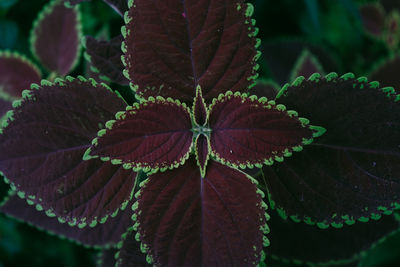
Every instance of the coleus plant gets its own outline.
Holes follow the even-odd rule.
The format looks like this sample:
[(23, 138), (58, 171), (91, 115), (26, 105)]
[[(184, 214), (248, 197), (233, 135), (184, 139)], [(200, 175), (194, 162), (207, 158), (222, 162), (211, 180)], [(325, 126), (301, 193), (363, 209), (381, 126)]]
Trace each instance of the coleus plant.
[[(52, 80), (56, 77), (66, 75), (75, 67), (79, 60), (81, 45), (81, 27), (80, 14), (78, 8), (66, 8), (62, 0), (52, 1), (52, 2), (45, 6), (39, 14), (32, 27), (30, 39), (30, 45), (33, 55), (48, 74), (48, 79)], [(29, 87), (31, 83), (39, 83), (42, 78), (42, 73), (39, 67), (28, 58), (18, 52), (0, 51), (0, 116), (4, 115), (6, 111), (10, 109), (12, 101), (20, 98), (23, 90)]]
[[(115, 253), (118, 266), (141, 266), (150, 263), (161, 266), (237, 266), (256, 265), (264, 261), (263, 246), (272, 245), (265, 250), (267, 255), (306, 262), (312, 258), (312, 243), (299, 250), (306, 237), (337, 236), (337, 232), (353, 241), (331, 255), (320, 255), (314, 262), (323, 263), (335, 259), (348, 259), (400, 226), (393, 215), (369, 224), (353, 225), (357, 221), (376, 220), (398, 208), (399, 140), (399, 94), (389, 87), (380, 88), (378, 83), (349, 74), (341, 76), (331, 73), (325, 76), (313, 74), (307, 80), (301, 76), (283, 87), (277, 95), (271, 94), (271, 99), (253, 96), (247, 92), (253, 86), (256, 76), (259, 42), (251, 15), (253, 7), (241, 1), (148, 1), (136, 0), (130, 2), (125, 17), (126, 26), (122, 29), (124, 73), (139, 101), (128, 106), (120, 96), (105, 85), (83, 77), (58, 79), (53, 82), (44, 80), (23, 92), (23, 100), (16, 100), (0, 135), (0, 169), (13, 189), (1, 209), (6, 213), (90, 246), (119, 245), (103, 254), (105, 262), (113, 262), (108, 253)], [(299, 239), (291, 250), (285, 250), (285, 234)], [(267, 207), (262, 198), (265, 194), (272, 209), (269, 233)], [(252, 177), (241, 169), (247, 168), (262, 168)], [(337, 240), (326, 240), (324, 244), (339, 246)], [(19, 197), (34, 206), (39, 213), (28, 206)], [(310, 119), (315, 127), (296, 113)], [(147, 253), (146, 262), (140, 251)]]

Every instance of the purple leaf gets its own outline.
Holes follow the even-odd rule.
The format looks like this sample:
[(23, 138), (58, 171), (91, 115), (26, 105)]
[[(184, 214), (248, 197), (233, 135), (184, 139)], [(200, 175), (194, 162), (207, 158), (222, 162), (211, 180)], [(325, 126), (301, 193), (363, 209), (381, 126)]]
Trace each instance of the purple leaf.
[(32, 51), (40, 63), (50, 71), (62, 76), (64, 76), (72, 70), (79, 60), (80, 50), (81, 27), (78, 8), (66, 8), (61, 0), (53, 0), (50, 4), (45, 7), (35, 22), (31, 34), (31, 45)]
[(265, 97), (269, 100), (271, 100), (275, 99), (277, 93), (278, 93), (280, 88), (278, 84), (277, 84), (271, 80), (267, 80), (259, 79), (261, 80), (257, 80), (256, 85), (249, 90), (250, 95), (256, 95), (258, 98)]
[(86, 152), (86, 158), (90, 158), (94, 156), (99, 156), (104, 160), (112, 159), (113, 163), (118, 164), (123, 163), (126, 168), (140, 169), (141, 168), (162, 169), (176, 167), (187, 159), (192, 146), (192, 140), (193, 134), (191, 131), (192, 125), (191, 123), (190, 112), (186, 105), (170, 99), (165, 100), (161, 96), (156, 99), (150, 97), (147, 101), (127, 108), (127, 111), (117, 113), (116, 120), (109, 121), (106, 125), (108, 129), (99, 132), (99, 136), (93, 142), (93, 146)]
[(209, 150), (210, 152), (209, 143), (209, 138), (203, 134), (199, 134), (196, 139), (195, 142), (195, 152), (197, 163), (200, 168), (200, 172), (202, 177), (205, 177), (205, 173), (207, 162), (209, 158)]
[[(262, 231), (267, 231), (265, 209), (265, 204), (258, 192), (256, 186), (249, 176), (237, 170), (213, 161), (208, 164), (206, 177), (202, 178), (194, 159), (190, 159), (185, 165), (172, 171), (160, 172), (151, 175), (141, 190), (138, 198), (136, 215), (137, 221), (133, 228), (138, 227), (139, 237), (143, 245), (143, 249), (149, 253), (149, 258), (155, 265), (164, 266), (254, 266), (259, 263), (263, 244), (269, 243)], [(129, 259), (132, 235), (129, 235), (121, 249), (120, 266), (129, 266), (127, 259)]]
[(302, 41), (294, 40), (278, 40), (280, 41), (267, 42), (263, 42), (262, 47), (261, 45), (263, 58), (271, 71), (272, 78), (281, 85), (285, 83), (289, 80), (293, 65), (304, 50), (306, 49), (318, 58), (324, 70), (328, 72), (333, 71), (337, 71), (338, 66), (334, 59), (329, 52), (319, 47)]
[[(113, 218), (109, 218), (105, 223), (99, 224), (93, 227), (87, 227), (83, 229), (76, 227), (72, 227), (66, 223), (62, 224), (54, 217), (50, 217), (45, 214), (45, 212), (36, 210), (35, 206), (31, 206), (26, 203), (26, 200), (22, 199), (15, 195), (7, 200), (4, 205), (0, 207), (0, 211), (5, 213), (9, 216), (25, 222), (37, 228), (68, 239), (87, 246), (96, 247), (105, 247), (117, 244), (119, 241), (121, 236), (132, 223), (131, 217), (133, 213), (130, 208), (129, 208), (123, 212), (119, 212), (117, 216)], [(132, 201), (127, 204), (132, 205)]]
[(325, 127), (327, 132), (302, 152), (280, 164), (263, 168), (272, 202), (284, 217), (289, 216), (296, 220), (304, 220), (309, 223), (318, 223), (317, 225), (324, 228), (328, 226), (341, 227), (343, 223), (352, 224), (355, 220), (366, 221), (370, 218), (377, 219), (383, 214), (389, 214), (399, 205), (400, 175), (400, 106), (392, 88), (380, 88), (377, 82), (368, 83), (365, 77), (354, 79), (354, 75), (348, 73), (339, 78), (334, 72), (323, 78), (315, 74), (309, 80), (299, 81), (283, 88), (277, 101), (296, 110), (317, 124)]
[(297, 77), (302, 76), (306, 77), (304, 78), (309, 78), (312, 74), (317, 73), (324, 75), (324, 73), (323, 69), (321, 65), (315, 56), (311, 54), (308, 50), (304, 50), (299, 57), (296, 62), (290, 76), (290, 81), (294, 81)]
[(400, 56), (396, 56), (394, 57), (386, 60), (374, 69), (369, 76), (369, 79), (377, 81), (384, 87), (389, 86), (393, 86), (396, 91), (400, 93), (400, 81), (399, 77), (400, 73)]
[(12, 110), (12, 102), (7, 100), (1, 99), (1, 96), (0, 98), (0, 120), (2, 121), (4, 119), (6, 112), (10, 110), (11, 108)]
[(0, 137), (0, 169), (21, 197), (26, 197), (28, 202), (35, 204), (38, 209), (44, 209), (49, 215), (57, 215), (61, 221), (66, 221), (72, 225), (77, 224), (82, 226), (104, 220), (110, 215), (115, 215), (119, 208), (124, 208), (131, 197), (131, 193), (135, 182), (136, 173), (97, 159), (88, 161), (81, 160), (85, 151), (98, 130), (103, 128), (106, 121), (113, 117), (116, 111), (121, 110), (126, 104), (104, 85), (96, 84), (94, 80), (74, 79), (68, 76), (66, 81), (58, 80), (53, 84), (43, 79), (41, 86), (33, 85), (33, 90), (23, 92), (24, 98), (23, 102), (14, 102), (15, 109), (10, 116), (6, 127)]
[(316, 227), (302, 223), (297, 223), (290, 220), (283, 220), (275, 211), (271, 211), (271, 218), (269, 224), (271, 231), (269, 237), (271, 244), (266, 250), (266, 254), (270, 257), (278, 258), (288, 260), (292, 262), (301, 263), (311, 265), (315, 264), (320, 265), (325, 265), (340, 261), (344, 262), (354, 260), (378, 242), (399, 229), (399, 222), (392, 216), (384, 216), (380, 221), (372, 221), (366, 224), (360, 223), (350, 226), (345, 226), (340, 229), (331, 228), (327, 229), (320, 229)]
[(363, 25), (366, 31), (372, 35), (376, 37), (381, 37), (383, 33), (385, 25), (385, 11), (379, 2), (377, 3), (373, 3), (362, 5), (359, 9), (362, 20)]
[(114, 266), (134, 267), (138, 267), (153, 266), (146, 261), (146, 255), (142, 251), (140, 242), (136, 240), (135, 235), (136, 234), (132, 227), (130, 227), (127, 232), (122, 235), (121, 242), (117, 245), (121, 248), (116, 255), (116, 263)]
[(30, 60), (23, 56), (17, 53), (12, 53), (5, 51), (7, 52), (0, 52), (0, 97), (5, 100), (13, 101), (11, 100), (21, 97), (22, 90), (29, 89), (31, 83), (38, 83), (41, 79), (41, 73), (37, 66), (33, 64)]
[(207, 109), (205, 104), (204, 99), (202, 95), (202, 92), (200, 87), (199, 86), (196, 90), (196, 97), (195, 97), (193, 102), (193, 106), (192, 111), (193, 109), (193, 114), (194, 122), (195, 122), (197, 126), (203, 126), (206, 124), (207, 118), (207, 113), (208, 115)]
[(121, 57), (122, 56), (121, 45), (123, 39), (122, 35), (118, 35), (120, 36), (115, 37), (109, 41), (99, 41), (93, 38), (94, 37), (87, 36), (85, 40), (86, 51), (87, 57), (91, 64), (100, 75), (100, 77), (105, 76), (105, 79), (110, 80), (113, 82), (123, 85), (130, 84), (123, 74), (124, 65), (122, 64)]
[(195, 96), (197, 85), (201, 86), (205, 100), (209, 100), (228, 90), (245, 92), (256, 76), (256, 61), (259, 56), (255, 48), (259, 43), (255, 37), (257, 30), (253, 27), (251, 17), (253, 6), (244, 4), (244, 0), (228, 1), (211, 0), (190, 1), (186, 0), (160, 1), (135, 0), (130, 9), (126, 20), (127, 24), (123, 31), (125, 42), (123, 46), (125, 62), (127, 71), (126, 75), (130, 77), (131, 85), (141, 97), (145, 97), (158, 95), (179, 99), (190, 103)]
[[(111, 7), (119, 14), (122, 16), (124, 15), (125, 11), (129, 10), (128, 9), (128, 7), (127, 0), (102, 0), (106, 3)], [(78, 4), (82, 2), (91, 1), (89, 0), (64, 0), (64, 2), (68, 5), (72, 6)]]
[(297, 113), (293, 111), (286, 111), (284, 105), (276, 105), (274, 101), (267, 102), (267, 98), (248, 97), (236, 93), (228, 92), (213, 101), (209, 108), (210, 112), (209, 117), (210, 128), (212, 129), (210, 140), (212, 154), (223, 162), (236, 166), (251, 167), (254, 165), (261, 167), (263, 163), (271, 165), (273, 160), (282, 161), (284, 156), (290, 156), (292, 152), (301, 150), (303, 144), (309, 144), (317, 134), (314, 129), (319, 130), (318, 127), (308, 126), (308, 120), (297, 117)]

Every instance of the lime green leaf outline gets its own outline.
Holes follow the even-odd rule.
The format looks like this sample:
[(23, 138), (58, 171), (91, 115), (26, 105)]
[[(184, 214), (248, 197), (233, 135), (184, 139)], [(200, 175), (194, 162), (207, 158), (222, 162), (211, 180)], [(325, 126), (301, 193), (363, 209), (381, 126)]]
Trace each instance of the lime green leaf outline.
[[(48, 14), (52, 12), (55, 5), (56, 5), (63, 0), (53, 0), (46, 5), (45, 5), (38, 15), (33, 23), (30, 33), (29, 41), (31, 53), (38, 62), (42, 64), (41, 60), (36, 51), (35, 46), (36, 41), (37, 37), (35, 33), (36, 29), (40, 26), (40, 24)], [(68, 2), (64, 2), (64, 6), (71, 9), (75, 11), (76, 17), (76, 23), (75, 28), (78, 35), (78, 40), (82, 40), (82, 30), (81, 13), (78, 5), (74, 6), (68, 6)], [(78, 42), (77, 52), (76, 56), (71, 65), (69, 72), (70, 72), (78, 65), (82, 48), (81, 42)], [(55, 70), (50, 70), (46, 68), (49, 72), (53, 72)]]

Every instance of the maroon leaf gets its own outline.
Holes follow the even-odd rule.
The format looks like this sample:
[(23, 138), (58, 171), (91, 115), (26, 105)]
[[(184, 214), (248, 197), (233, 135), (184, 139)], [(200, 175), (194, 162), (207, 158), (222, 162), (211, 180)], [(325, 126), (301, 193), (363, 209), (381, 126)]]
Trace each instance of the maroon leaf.
[(340, 229), (331, 228), (327, 229), (320, 229), (316, 227), (302, 223), (297, 223), (290, 220), (283, 220), (275, 211), (271, 211), (271, 217), (269, 224), (271, 231), (269, 237), (271, 244), (266, 250), (267, 256), (288, 260), (295, 264), (306, 263), (309, 265), (318, 264), (331, 266), (335, 262), (344, 262), (354, 260), (379, 241), (398, 230), (400, 226), (398, 221), (392, 216), (384, 216), (380, 221), (372, 221), (366, 224), (360, 223), (350, 226), (345, 226)]
[[(122, 16), (124, 15), (125, 11), (129, 10), (128, 9), (128, 7), (127, 0), (102, 0), (106, 3), (111, 7), (119, 14)], [(78, 4), (82, 2), (91, 1), (89, 0), (64, 0), (67, 5), (72, 6)]]
[[(255, 266), (260, 260), (260, 255), (264, 242), (269, 242), (263, 235), (263, 230), (267, 231), (265, 212), (261, 196), (257, 192), (256, 186), (249, 176), (237, 170), (213, 161), (208, 164), (206, 177), (202, 178), (195, 160), (191, 159), (185, 165), (172, 171), (161, 172), (151, 175), (140, 192), (136, 213), (137, 221), (133, 228), (137, 227), (144, 250), (148, 250), (149, 257), (156, 265), (165, 266)], [(125, 241), (121, 249), (120, 266), (126, 266), (128, 257), (131, 241)], [(126, 240), (130, 240), (133, 238), (131, 234)]]
[(196, 148), (195, 146), (195, 151), (197, 163), (198, 164), (200, 168), (200, 172), (202, 177), (205, 177), (205, 173), (207, 162), (209, 158), (209, 150), (210, 152), (209, 143), (209, 139), (206, 135), (202, 134), (199, 134), (196, 139), (195, 142)]
[(7, 52), (0, 52), (0, 96), (3, 100), (7, 100), (11, 101), (15, 99), (21, 97), (22, 90), (29, 89), (31, 83), (38, 83), (41, 79), (41, 73), (37, 66), (25, 57), (17, 53), (12, 53), (5, 51)]
[(130, 227), (127, 232), (122, 235), (122, 241), (118, 244), (118, 248), (122, 248), (116, 255), (116, 263), (114, 266), (134, 267), (138, 267), (153, 266), (150, 264), (148, 264), (146, 255), (145, 255), (139, 240), (136, 240), (135, 236), (136, 234), (132, 227)]
[(127, 74), (130, 78), (133, 87), (139, 95), (143, 97), (159, 95), (183, 100), (185, 102), (191, 102), (195, 95), (197, 85), (201, 86), (205, 100), (209, 100), (228, 90), (235, 91), (246, 91), (256, 76), (256, 66), (255, 62), (259, 56), (255, 48), (260, 43), (255, 39), (256, 32), (250, 17), (253, 10), (253, 6), (244, 4), (244, 0), (227, 1), (211, 0), (191, 1), (185, 0), (159, 1), (135, 0), (130, 8), (123, 33), (125, 37), (125, 42), (123, 46)]
[(207, 113), (208, 115), (207, 109), (205, 104), (204, 99), (202, 95), (202, 91), (200, 87), (199, 86), (196, 90), (196, 97), (194, 98), (193, 105), (193, 113), (194, 121), (197, 125), (198, 126), (203, 126), (206, 124), (207, 118)]
[(285, 111), (284, 105), (275, 105), (274, 101), (267, 102), (266, 98), (249, 97), (235, 93), (229, 92), (224, 95), (220, 95), (218, 99), (215, 99), (210, 107), (209, 122), (212, 130), (210, 140), (211, 149), (213, 155), (222, 161), (234, 166), (251, 167), (254, 165), (261, 167), (263, 163), (271, 165), (273, 160), (282, 161), (284, 156), (290, 156), (292, 152), (301, 150), (303, 144), (308, 144), (312, 142), (312, 138), (318, 135), (318, 127), (308, 126), (308, 120), (297, 117), (297, 113), (293, 111)]
[(107, 120), (124, 107), (124, 102), (111, 92), (103, 85), (97, 84), (92, 80), (87, 81), (80, 77), (76, 79), (68, 77), (66, 81), (58, 80), (53, 84), (43, 80), (41, 86), (34, 85), (32, 91), (23, 92), (24, 100), (20, 102), (14, 102), (15, 110), (10, 116), (7, 126), (0, 137), (0, 169), (12, 184), (13, 189), (18, 190), (21, 197), (26, 197), (28, 202), (35, 204), (38, 209), (44, 209), (50, 215), (58, 215), (62, 221), (66, 221), (72, 225), (77, 224), (83, 226), (105, 218), (110, 215), (115, 215), (119, 208), (124, 208), (131, 197), (132, 190), (135, 180), (136, 174), (130, 170), (97, 160), (83, 161), (82, 158), (92, 139)]
[(35, 22), (31, 34), (31, 47), (33, 53), (43, 66), (47, 68), (49, 71), (54, 72), (61, 76), (65, 75), (71, 71), (78, 61), (80, 52), (81, 27), (78, 9), (76, 8), (68, 8), (64, 6), (63, 1), (59, 0), (53, 0), (49, 5), (44, 8)]
[(380, 37), (382, 36), (385, 25), (385, 11), (382, 6), (378, 3), (374, 3), (362, 5), (359, 9), (362, 20), (363, 25), (366, 31), (372, 35), (376, 37)]
[(2, 121), (6, 119), (5, 117), (6, 112), (10, 110), (11, 108), (12, 110), (12, 102), (11, 102), (8, 100), (1, 99), (1, 96), (0, 98), (0, 121)]
[(99, 137), (93, 140), (93, 146), (86, 152), (85, 157), (88, 158), (99, 156), (104, 160), (108, 160), (111, 158), (113, 163), (117, 164), (124, 163), (126, 168), (142, 169), (140, 168), (162, 169), (176, 167), (187, 159), (192, 146), (192, 141), (193, 133), (190, 131), (192, 127), (189, 109), (178, 101), (158, 97), (157, 99), (149, 98), (148, 101), (127, 108), (127, 112), (119, 112), (116, 116), (116, 120), (109, 121), (106, 125), (108, 129), (99, 132)]
[(400, 92), (400, 79), (398, 78), (400, 74), (400, 56), (396, 56), (394, 57), (386, 60), (374, 69), (369, 76), (369, 79), (377, 81), (384, 87), (389, 86), (393, 86), (396, 91), (396, 92)]
[(123, 85), (130, 84), (123, 74), (124, 66), (122, 63), (121, 58), (122, 55), (121, 46), (123, 39), (122, 35), (118, 35), (120, 36), (115, 37), (109, 41), (99, 41), (89, 36), (85, 37), (86, 57), (94, 68), (95, 71), (99, 73), (101, 78)]
[(400, 107), (392, 88), (380, 88), (377, 82), (368, 83), (365, 78), (354, 79), (352, 74), (346, 74), (339, 78), (332, 72), (324, 78), (314, 75), (309, 80), (295, 83), (282, 89), (278, 101), (306, 116), (316, 124), (324, 126), (328, 131), (302, 152), (280, 164), (263, 168), (270, 196), (274, 204), (284, 216), (290, 216), (294, 219), (314, 223), (321, 227), (333, 226), (340, 227), (344, 223), (353, 224), (355, 220), (367, 221), (369, 217), (377, 219), (383, 214), (390, 214), (393, 209), (399, 206), (400, 175)]
[[(34, 206), (31, 206), (26, 203), (26, 200), (22, 199), (15, 195), (10, 197), (0, 209), (0, 211), (5, 213), (9, 216), (25, 222), (35, 227), (79, 243), (86, 246), (97, 247), (107, 247), (118, 243), (122, 234), (123, 234), (132, 223), (131, 217), (133, 213), (130, 208), (129, 208), (123, 212), (119, 212), (117, 216), (109, 219), (104, 223), (98, 224), (93, 227), (87, 227), (83, 229), (76, 227), (72, 227), (66, 223), (62, 224), (54, 217), (49, 217), (42, 211), (36, 210)], [(127, 204), (132, 206), (132, 201)]]
[(279, 91), (280, 88), (279, 85), (274, 82), (270, 80), (266, 80), (260, 79), (261, 80), (257, 80), (256, 85), (249, 90), (250, 95), (256, 95), (258, 98), (265, 97), (269, 100), (271, 100), (275, 99), (276, 95)]
[(310, 77), (312, 74), (317, 73), (324, 74), (323, 68), (315, 56), (311, 54), (308, 50), (304, 50), (299, 57), (296, 62), (290, 76), (290, 81), (294, 81), (297, 77), (302, 76), (306, 78)]

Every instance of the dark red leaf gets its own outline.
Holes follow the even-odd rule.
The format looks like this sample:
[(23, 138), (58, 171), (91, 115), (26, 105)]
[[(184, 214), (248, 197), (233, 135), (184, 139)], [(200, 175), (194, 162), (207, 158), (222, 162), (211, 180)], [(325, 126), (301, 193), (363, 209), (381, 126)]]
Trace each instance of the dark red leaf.
[(244, 92), (252, 84), (256, 74), (256, 60), (259, 56), (255, 48), (260, 43), (255, 39), (256, 32), (250, 17), (253, 10), (253, 6), (244, 4), (243, 0), (228, 1), (210, 0), (191, 1), (187, 0), (159, 1), (135, 0), (129, 10), (126, 28), (122, 29), (125, 36), (124, 50), (127, 72), (133, 87), (139, 95), (145, 97), (158, 95), (175, 98), (191, 103), (196, 93), (196, 86), (201, 86), (205, 100), (209, 100), (228, 90)]
[(192, 126), (189, 109), (178, 101), (158, 97), (157, 99), (150, 98), (145, 102), (127, 108), (127, 111), (118, 113), (115, 120), (107, 122), (106, 126), (108, 129), (99, 132), (99, 136), (93, 142), (93, 146), (86, 152), (86, 157), (99, 156), (105, 160), (112, 159), (112, 162), (117, 164), (124, 163), (126, 168), (142, 169), (140, 168), (162, 169), (176, 167), (183, 163), (188, 158), (192, 145), (192, 140), (193, 134), (191, 131)]
[(275, 211), (271, 211), (271, 217), (269, 224), (271, 231), (269, 237), (271, 244), (266, 250), (266, 255), (290, 261), (297, 264), (303, 263), (327, 265), (339, 262), (354, 261), (362, 253), (370, 248), (379, 241), (398, 230), (400, 226), (398, 221), (392, 216), (384, 216), (380, 221), (372, 221), (368, 223), (360, 223), (350, 226), (345, 226), (340, 229), (332, 228), (326, 229), (322, 229), (303, 223), (297, 223), (290, 220), (283, 220)]
[(202, 177), (205, 177), (205, 173), (207, 162), (209, 158), (209, 150), (210, 152), (209, 145), (209, 141), (208, 137), (202, 134), (199, 134), (196, 139), (195, 142), (196, 148), (195, 146), (195, 151), (197, 163), (198, 164), (200, 168), (200, 172)]
[(0, 52), (0, 97), (4, 100), (12, 100), (21, 97), (22, 90), (29, 89), (31, 83), (38, 83), (41, 79), (41, 73), (39, 69), (29, 60), (25, 57), (16, 53), (4, 52)]
[(249, 94), (252, 95), (256, 95), (258, 98), (265, 97), (269, 100), (271, 100), (275, 99), (276, 95), (279, 91), (280, 88), (278, 84), (277, 84), (271, 80), (267, 80), (259, 79), (261, 80), (257, 80), (256, 85), (249, 90)]
[(89, 36), (86, 37), (85, 42), (87, 58), (98, 73), (99, 73), (100, 77), (104, 77), (104, 79), (123, 85), (130, 84), (123, 74), (124, 66), (122, 63), (121, 58), (122, 55), (121, 46), (123, 39), (122, 35), (118, 35), (120, 36), (115, 37), (109, 41), (99, 41)]
[(146, 256), (143, 250), (142, 252), (143, 247), (140, 243), (135, 237), (136, 233), (133, 229), (133, 227), (130, 227), (127, 232), (123, 234), (121, 242), (118, 245), (119, 248), (121, 248), (116, 256), (117, 257), (115, 266), (134, 267), (138, 267), (153, 266), (147, 262)]
[(400, 73), (400, 56), (396, 56), (394, 57), (386, 60), (380, 64), (373, 70), (369, 76), (369, 80), (379, 81), (380, 85), (383, 87), (390, 86), (394, 87), (395, 91), (400, 93), (400, 81), (399, 77)]
[(276, 40), (278, 41), (264, 42), (261, 46), (263, 58), (266, 62), (271, 72), (272, 78), (281, 85), (287, 83), (290, 77), (290, 74), (297, 59), (306, 48), (308, 50), (319, 59), (324, 70), (328, 72), (337, 71), (338, 66), (335, 60), (328, 51), (325, 50), (320, 47), (298, 40)]
[(271, 165), (273, 160), (282, 161), (284, 156), (290, 156), (292, 152), (301, 150), (303, 144), (307, 144), (311, 142), (313, 137), (313, 126), (308, 126), (308, 120), (297, 117), (297, 113), (293, 111), (286, 111), (284, 105), (275, 105), (274, 101), (267, 102), (266, 98), (249, 97), (235, 93), (229, 92), (212, 101), (214, 102), (210, 105), (209, 123), (212, 130), (210, 138), (210, 142), (212, 154), (222, 161), (232, 165), (242, 167), (255, 165), (260, 168), (263, 163)]
[(196, 97), (194, 98), (193, 105), (193, 113), (194, 121), (197, 125), (198, 126), (203, 126), (206, 124), (207, 118), (207, 109), (205, 104), (204, 99), (202, 95), (202, 92), (200, 87), (199, 86), (196, 90)]
[(304, 220), (309, 223), (317, 222), (319, 227), (326, 227), (330, 224), (339, 228), (343, 223), (352, 224), (355, 220), (366, 221), (371, 217), (377, 220), (383, 214), (390, 214), (393, 209), (399, 206), (400, 174), (400, 107), (392, 88), (380, 89), (377, 82), (367, 83), (366, 78), (354, 79), (352, 74), (347, 74), (339, 78), (333, 73), (321, 78), (315, 74), (310, 80), (296, 83), (284, 88), (281, 92), (278, 101), (306, 116), (315, 123), (326, 128), (327, 132), (302, 152), (280, 164), (263, 168), (271, 199), (279, 210), (284, 209), (283, 216), (290, 216), (297, 220)]
[[(117, 216), (113, 218), (109, 218), (105, 223), (100, 223), (92, 227), (87, 227), (83, 229), (76, 227), (72, 227), (68, 224), (59, 222), (56, 217), (50, 217), (45, 214), (45, 212), (36, 210), (35, 206), (31, 206), (26, 203), (26, 200), (22, 199), (15, 195), (10, 197), (0, 209), (0, 211), (5, 213), (9, 216), (25, 222), (35, 227), (87, 246), (96, 247), (106, 247), (117, 244), (120, 240), (121, 235), (126, 231), (128, 227), (132, 225), (131, 217), (133, 213), (129, 207), (123, 212), (119, 212)], [(132, 200), (127, 205), (132, 206)]]
[(294, 81), (297, 77), (302, 76), (306, 77), (304, 78), (309, 78), (313, 73), (325, 74), (323, 70), (322, 66), (314, 55), (310, 54), (312, 53), (307, 50), (304, 50), (300, 55), (295, 64), (289, 79), (290, 81)]
[(15, 109), (0, 137), (0, 169), (9, 180), (22, 197), (26, 197), (28, 201), (36, 205), (38, 209), (44, 209), (50, 215), (56, 215), (73, 225), (77, 223), (83, 226), (105, 218), (115, 212), (130, 199), (135, 180), (136, 174), (130, 170), (97, 160), (83, 161), (82, 158), (91, 141), (95, 137), (98, 130), (103, 128), (105, 122), (114, 116), (115, 112), (125, 107), (124, 102), (103, 85), (97, 84), (92, 80), (87, 81), (82, 78), (76, 79), (70, 77), (65, 81), (58, 80), (53, 84), (43, 80), (41, 86), (34, 85), (32, 90), (23, 93), (24, 97), (22, 103), (14, 102)]
[(376, 37), (381, 37), (383, 33), (385, 25), (385, 11), (382, 6), (378, 3), (374, 3), (362, 5), (359, 9), (362, 20), (363, 25), (366, 31)]
[(10, 110), (11, 108), (12, 110), (12, 102), (8, 100), (5, 100), (0, 98), (0, 121), (3, 121), (1, 120), (6, 119), (5, 116), (6, 112)]
[[(165, 266), (256, 266), (259, 262), (263, 245), (269, 241), (263, 235), (263, 230), (267, 231), (265, 212), (261, 196), (257, 192), (256, 184), (244, 173), (211, 160), (207, 167), (206, 177), (202, 178), (198, 167), (194, 159), (190, 159), (185, 165), (172, 171), (161, 172), (151, 175), (141, 190), (139, 195), (136, 215), (137, 221), (133, 228), (138, 228), (139, 237), (143, 244), (143, 249), (148, 250), (149, 258), (156, 265)], [(125, 266), (129, 254), (129, 245), (132, 241), (125, 241), (121, 249), (121, 266)], [(132, 234), (127, 240), (132, 239)]]
[(31, 46), (33, 54), (35, 55), (40, 63), (50, 71), (56, 73), (62, 77), (71, 71), (78, 61), (80, 53), (80, 47), (81, 29), (79, 18), (79, 13), (77, 8), (69, 8), (65, 7), (63, 1), (59, 0), (53, 0), (50, 4), (45, 7), (35, 22), (33, 28), (31, 35)]

